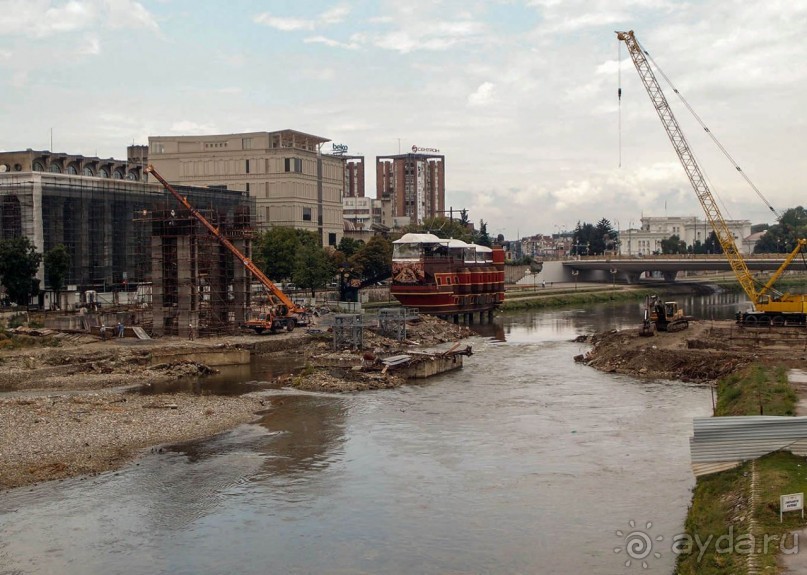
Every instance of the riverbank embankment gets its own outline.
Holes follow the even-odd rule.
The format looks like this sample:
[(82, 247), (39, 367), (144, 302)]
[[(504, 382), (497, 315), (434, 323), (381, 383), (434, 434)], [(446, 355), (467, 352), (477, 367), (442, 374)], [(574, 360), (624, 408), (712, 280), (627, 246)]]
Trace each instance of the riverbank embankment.
[[(65, 338), (60, 334), (27, 335), (5, 332), (0, 354), (0, 489), (115, 469), (147, 447), (209, 437), (243, 423), (254, 421), (266, 402), (257, 392), (238, 396), (185, 393), (144, 395), (137, 392), (182, 378), (197, 378), (216, 370), (205, 363), (206, 358), (241, 357), (245, 351), (248, 357), (265, 357), (294, 360), (306, 366), (299, 373), (279, 376), (271, 385), (324, 392), (345, 392), (401, 386), (407, 378), (377, 365), (377, 360), (391, 354), (426, 350), (470, 336), (470, 329), (425, 315), (407, 327), (407, 339), (401, 343), (367, 329), (364, 349), (333, 351), (331, 335), (298, 331), (267, 336), (246, 335), (188, 340), (172, 337), (141, 341), (123, 337), (104, 340), (89, 336)], [(369, 366), (377, 369), (354, 369)]]

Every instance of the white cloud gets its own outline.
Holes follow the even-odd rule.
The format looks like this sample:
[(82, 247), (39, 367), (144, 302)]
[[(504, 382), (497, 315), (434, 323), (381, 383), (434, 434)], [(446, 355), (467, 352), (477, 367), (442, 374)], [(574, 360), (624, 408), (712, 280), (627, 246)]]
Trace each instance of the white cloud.
[(319, 28), (334, 25), (343, 22), (345, 18), (350, 12), (350, 8), (344, 5), (340, 5), (329, 9), (322, 13), (317, 17), (308, 19), (274, 15), (268, 12), (261, 13), (253, 18), (254, 23), (262, 24), (278, 30), (287, 32), (303, 30), (304, 31), (312, 31)]
[(2, 0), (0, 6), (3, 16), (0, 20), (0, 35), (20, 35), (41, 38), (103, 26), (114, 28), (138, 28), (143, 27), (155, 30), (159, 27), (150, 13), (141, 3), (134, 0), (72, 0), (60, 3), (49, 0)]
[(360, 44), (353, 42), (346, 43), (331, 39), (321, 35), (305, 38), (304, 43), (312, 44), (317, 43), (323, 44), (332, 47), (353, 50), (360, 48)]
[(350, 7), (343, 5), (341, 6), (337, 6), (321, 14), (319, 21), (323, 24), (329, 25), (342, 22), (350, 12)]
[(282, 31), (310, 30), (314, 30), (316, 23), (312, 20), (306, 20), (294, 18), (279, 17), (273, 16), (269, 12), (256, 15), (253, 21)]
[(495, 85), (490, 82), (484, 82), (472, 93), (468, 97), (468, 104), (471, 106), (484, 106), (493, 102), (495, 93)]
[(107, 21), (112, 28), (144, 28), (156, 31), (159, 27), (156, 21), (152, 15), (140, 2), (133, 0), (102, 0), (107, 12)]

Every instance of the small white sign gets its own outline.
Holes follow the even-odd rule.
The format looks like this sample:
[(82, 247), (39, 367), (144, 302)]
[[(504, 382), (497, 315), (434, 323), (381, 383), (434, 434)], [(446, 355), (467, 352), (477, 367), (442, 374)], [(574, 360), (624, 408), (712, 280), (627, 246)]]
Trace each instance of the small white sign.
[(801, 511), (803, 519), (804, 515), (804, 493), (798, 493), (796, 494), (780, 495), (780, 523), (783, 519), (781, 515), (785, 512), (794, 511)]

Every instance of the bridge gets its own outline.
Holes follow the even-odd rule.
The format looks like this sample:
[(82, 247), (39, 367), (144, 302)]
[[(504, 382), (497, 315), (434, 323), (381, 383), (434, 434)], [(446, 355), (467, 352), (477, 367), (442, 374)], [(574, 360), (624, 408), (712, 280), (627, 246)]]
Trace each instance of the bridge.
[[(681, 272), (732, 271), (731, 265), (724, 255), (711, 255), (669, 254), (639, 257), (633, 256), (583, 256), (573, 259), (543, 262), (540, 278), (545, 281), (562, 282), (578, 281), (585, 282), (602, 282), (637, 283), (643, 273), (659, 275), (666, 281), (674, 282)], [(774, 271), (782, 265), (788, 254), (755, 254), (743, 256), (750, 271)], [(794, 260), (789, 269), (807, 271), (807, 263), (802, 260)]]

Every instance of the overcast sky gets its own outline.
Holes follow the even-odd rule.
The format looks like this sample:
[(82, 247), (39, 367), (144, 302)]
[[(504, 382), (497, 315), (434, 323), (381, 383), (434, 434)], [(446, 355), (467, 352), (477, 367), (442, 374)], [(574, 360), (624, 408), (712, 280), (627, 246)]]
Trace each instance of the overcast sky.
[[(51, 149), (62, 152), (125, 158), (127, 144), (146, 144), (148, 136), (294, 129), (324, 137), (367, 157), (368, 196), (374, 197), (374, 156), (407, 151), (413, 145), (440, 149), (446, 157), (446, 207), (468, 208), (470, 219), (510, 238), (573, 228), (578, 221), (594, 223), (604, 217), (623, 230), (644, 216), (704, 216), (624, 46), (619, 47), (614, 31), (634, 29), (636, 37), (777, 211), (803, 204), (807, 82), (807, 2), (799, 0), (677, 2), (661, 0), (407, 0), (403, 1), (233, 0), (226, 2), (195, 0), (0, 0), (0, 150)], [(773, 223), (772, 213), (707, 138), (659, 75), (668, 99), (728, 218)], [(623, 94), (621, 107), (616, 94), (621, 83)]]

